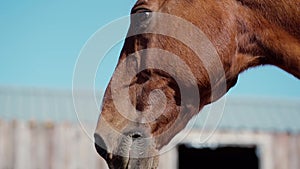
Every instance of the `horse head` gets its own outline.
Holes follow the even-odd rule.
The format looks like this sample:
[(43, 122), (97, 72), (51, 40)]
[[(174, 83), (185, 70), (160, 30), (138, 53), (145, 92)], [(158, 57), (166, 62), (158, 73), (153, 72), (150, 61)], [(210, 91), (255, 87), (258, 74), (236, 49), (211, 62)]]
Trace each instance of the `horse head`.
[[(300, 78), (299, 39), (299, 31), (297, 27), (299, 19), (290, 23), (289, 27), (282, 26), (281, 21), (275, 22), (260, 13), (258, 7), (267, 2), (267, 0), (255, 1), (228, 0), (222, 1), (162, 0), (139, 0), (132, 9), (131, 23), (126, 40), (120, 55), (117, 67), (107, 88), (103, 99), (102, 110), (95, 133), (95, 143), (97, 151), (106, 161), (110, 168), (157, 168), (159, 151), (172, 140), (174, 136), (184, 128), (191, 118), (195, 115), (206, 105), (215, 101), (224, 95), (230, 88), (234, 86), (240, 73), (250, 67), (265, 64), (273, 64), (280, 67)], [(271, 11), (279, 10), (274, 7), (265, 5), (265, 8)], [(281, 58), (284, 54), (296, 62)], [(290, 6), (290, 10), (296, 10), (291, 3), (283, 3)], [(285, 46), (282, 41), (292, 46)]]

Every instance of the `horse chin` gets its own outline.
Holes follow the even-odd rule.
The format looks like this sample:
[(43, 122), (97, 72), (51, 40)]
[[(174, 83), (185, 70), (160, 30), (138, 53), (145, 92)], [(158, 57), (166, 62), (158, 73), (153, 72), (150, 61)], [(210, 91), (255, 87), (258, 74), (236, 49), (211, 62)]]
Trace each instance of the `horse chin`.
[(159, 160), (155, 157), (143, 158), (130, 158), (122, 157), (124, 158), (117, 157), (112, 160), (112, 163), (108, 163), (109, 168), (112, 169), (137, 169), (141, 168), (146, 169), (157, 169)]
[(109, 164), (110, 168), (132, 169), (141, 168), (149, 169), (153, 169), (157, 168), (158, 164), (158, 157), (156, 157), (158, 151), (154, 148), (154, 145), (150, 139), (140, 137), (140, 134), (131, 134), (133, 135), (128, 135), (123, 137), (117, 149), (117, 155), (112, 157), (111, 164)]
[[(115, 144), (111, 145), (106, 143), (105, 138), (103, 139), (99, 134), (95, 134), (95, 143), (96, 149), (100, 156), (105, 159), (110, 169), (137, 169), (135, 168), (156, 169), (158, 166), (159, 161), (158, 152), (159, 152), (155, 146), (154, 141), (151, 137), (143, 132), (134, 130), (129, 132), (123, 133), (122, 137), (116, 139)], [(108, 152), (107, 149), (111, 149), (113, 151)], [(107, 146), (110, 147), (111, 148), (107, 148)]]
[(117, 153), (122, 155), (114, 155), (109, 159), (106, 160), (110, 169), (135, 169), (139, 168), (152, 169), (156, 169), (158, 166), (159, 160), (158, 156), (154, 156), (157, 151), (148, 147), (145, 149), (147, 147), (140, 147), (144, 144), (139, 143), (139, 141), (133, 141), (132, 144), (124, 144), (120, 145), (119, 150), (123, 152), (119, 152)]

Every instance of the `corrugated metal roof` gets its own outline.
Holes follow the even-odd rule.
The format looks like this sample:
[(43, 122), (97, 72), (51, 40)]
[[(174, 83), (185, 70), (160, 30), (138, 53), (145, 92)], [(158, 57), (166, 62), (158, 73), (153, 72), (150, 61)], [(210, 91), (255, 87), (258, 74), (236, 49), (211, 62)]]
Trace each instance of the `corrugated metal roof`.
[[(218, 127), (219, 130), (244, 130), (259, 131), (282, 132), (300, 133), (300, 99), (285, 99), (263, 98), (249, 98), (227, 97), (223, 115)], [(27, 88), (0, 87), (0, 118), (5, 119), (18, 119), (29, 120), (52, 121), (77, 121), (77, 116), (74, 108), (72, 95), (71, 91)], [(84, 107), (83, 115), (79, 115), (81, 119), (88, 120), (94, 123), (97, 119), (98, 113), (90, 114), (87, 112), (95, 112), (92, 107), (89, 99), (83, 94), (79, 101)], [(202, 128), (206, 117), (211, 113), (208, 106), (201, 112), (197, 118), (194, 128), (198, 129)], [(96, 97), (99, 105), (102, 95), (100, 91)], [(209, 106), (215, 106), (213, 104)]]
[[(14, 119), (30, 120), (49, 121), (77, 121), (77, 115), (74, 107), (72, 93), (71, 91), (61, 90), (55, 90), (31, 88), (20, 88), (4, 87), (0, 87), (0, 118), (11, 120)], [(86, 114), (92, 111), (88, 109), (92, 107), (87, 100), (90, 100), (89, 96), (82, 94), (80, 98), (80, 104), (83, 104)], [(101, 92), (99, 92), (96, 97), (99, 98), (95, 100), (101, 101)], [(89, 116), (84, 116), (85, 120), (89, 120)], [(90, 120), (95, 121), (95, 119), (93, 118)]]
[[(227, 97), (222, 118), (221, 119), (218, 128), (220, 130), (245, 130), (258, 131), (281, 132), (300, 133), (300, 99), (292, 99), (258, 98), (236, 97)], [(195, 124), (195, 128), (202, 128), (206, 117), (210, 114), (208, 108), (205, 108), (198, 116)]]

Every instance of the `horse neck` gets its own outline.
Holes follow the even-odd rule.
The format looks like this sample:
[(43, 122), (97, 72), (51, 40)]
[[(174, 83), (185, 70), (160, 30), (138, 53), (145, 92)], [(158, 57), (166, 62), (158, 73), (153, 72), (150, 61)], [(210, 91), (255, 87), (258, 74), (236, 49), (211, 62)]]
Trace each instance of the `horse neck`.
[(268, 53), (266, 56), (266, 62), (267, 64), (271, 64), (279, 67), (295, 76), (300, 79), (300, 41), (294, 37), (279, 29), (275, 29), (271, 30), (266, 30), (260, 34), (265, 35), (265, 39), (262, 40), (264, 46), (265, 46), (266, 50)]
[[(253, 56), (251, 61), (255, 63), (248, 62), (244, 69), (252, 66), (256, 66), (260, 64), (269, 64), (277, 66), (286, 71), (292, 74), (296, 77), (300, 79), (300, 40), (299, 29), (297, 25), (300, 21), (300, 19), (295, 21), (290, 20), (289, 25), (285, 25), (279, 20), (273, 19), (276, 17), (281, 18), (285, 16), (279, 16), (269, 15), (273, 18), (268, 18), (268, 16), (261, 14), (264, 12), (256, 10), (243, 7), (238, 10), (239, 15), (237, 16), (240, 27), (240, 46), (241, 49), (245, 49), (240, 54), (249, 56), (249, 55)], [(295, 15), (298, 13), (296, 11)]]

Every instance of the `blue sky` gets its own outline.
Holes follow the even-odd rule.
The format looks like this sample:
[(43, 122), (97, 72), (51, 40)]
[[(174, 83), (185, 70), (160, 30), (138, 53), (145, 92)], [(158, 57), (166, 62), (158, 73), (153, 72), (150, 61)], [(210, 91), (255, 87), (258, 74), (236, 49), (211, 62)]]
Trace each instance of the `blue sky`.
[[(128, 0), (108, 1), (96, 0), (86, 1), (80, 0), (76, 1), (66, 0), (60, 1), (56, 0), (48, 1), (42, 0), (38, 1), (28, 0), (22, 1), (0, 1), (0, 19), (1, 23), (0, 32), (0, 86), (24, 86), (48, 88), (53, 88), (72, 89), (72, 79), (75, 63), (81, 49), (90, 36), (100, 28), (111, 21), (118, 18), (129, 14), (131, 6), (136, 2), (133, 0)], [(267, 66), (249, 70), (241, 75), (237, 85), (228, 93), (231, 95), (236, 95), (280, 97), (295, 97), (300, 99), (300, 81), (292, 76), (275, 67)], [(111, 51), (109, 56), (101, 66), (97, 76), (96, 85), (100, 89), (104, 87), (110, 77), (120, 50), (121, 43)]]

